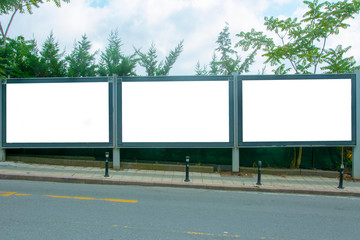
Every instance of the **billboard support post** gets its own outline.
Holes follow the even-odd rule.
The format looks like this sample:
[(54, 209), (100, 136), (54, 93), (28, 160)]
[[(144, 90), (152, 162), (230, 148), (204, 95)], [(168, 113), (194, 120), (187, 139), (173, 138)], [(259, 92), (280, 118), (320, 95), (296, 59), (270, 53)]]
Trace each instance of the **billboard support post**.
[[(0, 104), (0, 162), (6, 160), (6, 154), (5, 149), (2, 148), (2, 124), (3, 119), (2, 117), (3, 115), (2, 104)], [(3, 87), (1, 86), (6, 83), (6, 81), (2, 79), (0, 79), (0, 98), (2, 102)]]
[(113, 169), (116, 170), (120, 170), (120, 148), (118, 148), (118, 139), (117, 135), (118, 129), (118, 113), (117, 109), (118, 105), (117, 98), (118, 100), (118, 93), (117, 89), (118, 85), (118, 80), (117, 75), (114, 74), (112, 78), (113, 90), (113, 110), (112, 108), (113, 114), (113, 132), (111, 133), (113, 137)]
[(239, 94), (237, 94), (238, 88), (238, 73), (233, 73), (233, 89), (234, 93), (233, 96), (234, 100), (233, 104), (234, 108), (234, 125), (233, 129), (234, 133), (234, 145), (232, 149), (232, 172), (239, 172), (240, 164), (240, 158), (238, 142), (238, 130), (239, 126), (238, 125), (239, 121), (238, 116), (238, 100)]
[(356, 111), (356, 139), (356, 144), (354, 148), (353, 147), (352, 171), (352, 175), (354, 179), (360, 179), (360, 123), (359, 125), (360, 117), (360, 109), (359, 111), (360, 103), (360, 70), (356, 70), (356, 84), (355, 82), (356, 89)]

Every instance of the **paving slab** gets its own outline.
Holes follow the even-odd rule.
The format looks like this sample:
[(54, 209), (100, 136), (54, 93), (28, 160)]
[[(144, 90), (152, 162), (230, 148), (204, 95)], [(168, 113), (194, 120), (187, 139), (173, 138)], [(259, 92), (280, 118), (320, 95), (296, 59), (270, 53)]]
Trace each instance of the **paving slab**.
[(204, 173), (190, 172), (190, 182), (184, 182), (185, 176), (185, 172), (150, 170), (126, 169), (119, 171), (109, 170), (110, 177), (104, 177), (104, 169), (93, 167), (81, 167), (55, 166), (40, 164), (30, 164), (10, 162), (0, 162), (0, 179), (14, 179), (78, 183), (99, 184), (135, 185), (150, 186), (157, 186), (214, 189), (241, 191), (281, 192), (286, 193), (315, 194), (345, 196), (355, 196), (360, 197), (360, 182), (344, 181), (344, 189), (337, 188), (339, 180), (335, 177), (333, 178), (317, 176), (283, 176), (262, 174), (262, 186), (256, 186), (257, 178), (256, 174), (240, 176), (234, 174)]

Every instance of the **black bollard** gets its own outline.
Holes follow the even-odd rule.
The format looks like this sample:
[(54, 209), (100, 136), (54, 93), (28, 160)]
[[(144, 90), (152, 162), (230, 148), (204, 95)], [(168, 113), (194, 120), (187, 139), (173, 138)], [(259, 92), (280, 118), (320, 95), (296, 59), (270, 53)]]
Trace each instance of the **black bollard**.
[(105, 168), (105, 173), (104, 177), (109, 177), (109, 152), (106, 152), (105, 155), (106, 159)]
[(184, 181), (186, 182), (190, 182), (189, 175), (189, 165), (190, 157), (188, 156), (186, 156), (186, 176)]
[(261, 182), (261, 171), (262, 163), (260, 160), (258, 163), (258, 176), (256, 185), (262, 185)]
[(340, 189), (344, 189), (343, 184), (344, 170), (344, 166), (345, 165), (341, 164), (340, 173), (339, 185), (338, 188)]

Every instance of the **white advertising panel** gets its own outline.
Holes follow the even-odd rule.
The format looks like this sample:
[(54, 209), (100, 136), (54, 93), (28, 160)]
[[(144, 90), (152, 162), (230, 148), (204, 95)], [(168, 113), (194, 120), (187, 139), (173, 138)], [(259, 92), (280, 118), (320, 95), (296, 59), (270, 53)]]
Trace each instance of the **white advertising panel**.
[(309, 141), (352, 141), (352, 110), (351, 79), (307, 79), (305, 80), (246, 80), (242, 81), (242, 119), (243, 126), (242, 133), (242, 138), (243, 142), (274, 142)]
[(37, 83), (15, 84), (7, 84), (6, 101), (6, 143), (76, 143), (109, 142), (109, 103), (108, 82), (77, 82), (75, 83)]
[(176, 81), (172, 82), (122, 82), (122, 142), (171, 142), (229, 142), (229, 83), (226, 81)]

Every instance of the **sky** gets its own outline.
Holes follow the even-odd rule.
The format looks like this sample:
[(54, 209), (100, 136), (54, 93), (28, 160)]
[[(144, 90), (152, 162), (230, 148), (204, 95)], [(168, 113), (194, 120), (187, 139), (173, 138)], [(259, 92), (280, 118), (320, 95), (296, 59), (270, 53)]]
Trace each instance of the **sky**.
[[(14, 19), (9, 32), (9, 37), (15, 37), (22, 34), (26, 39), (36, 38), (39, 49), (52, 30), (62, 50), (68, 54), (72, 51), (75, 41), (79, 41), (84, 33), (92, 43), (92, 51), (103, 51), (108, 43), (108, 36), (112, 30), (118, 30), (123, 45), (122, 50), (124, 54), (129, 55), (134, 54), (134, 48), (141, 48), (145, 53), (153, 42), (158, 50), (159, 59), (163, 60), (169, 52), (174, 49), (180, 41), (184, 39), (184, 49), (169, 75), (195, 75), (195, 64), (199, 61), (201, 65), (208, 65), (217, 46), (215, 41), (227, 22), (228, 22), (233, 45), (240, 39), (235, 35), (243, 31), (250, 31), (253, 27), (258, 31), (266, 31), (264, 24), (264, 17), (301, 17), (306, 10), (302, 0), (71, 0), (69, 4), (63, 3), (61, 8), (57, 8), (54, 3), (43, 3), (39, 9), (34, 9), (33, 14), (18, 14)], [(346, 46), (353, 46), (348, 55), (354, 56), (358, 64), (360, 64), (360, 46), (357, 41), (360, 37), (360, 17), (358, 14), (355, 19), (347, 21), (352, 26), (346, 30), (342, 30), (339, 35), (328, 40), (328, 46), (334, 48), (339, 44)], [(251, 66), (249, 74), (258, 74), (264, 67), (264, 59), (259, 53), (255, 63)], [(137, 66), (136, 73), (140, 75), (145, 75), (145, 71), (141, 66)], [(1, 23), (5, 26), (10, 16), (0, 16)], [(265, 74), (272, 74), (271, 67), (266, 65)], [(250, 54), (236, 49), (243, 58)]]

